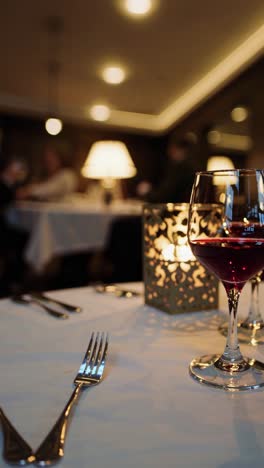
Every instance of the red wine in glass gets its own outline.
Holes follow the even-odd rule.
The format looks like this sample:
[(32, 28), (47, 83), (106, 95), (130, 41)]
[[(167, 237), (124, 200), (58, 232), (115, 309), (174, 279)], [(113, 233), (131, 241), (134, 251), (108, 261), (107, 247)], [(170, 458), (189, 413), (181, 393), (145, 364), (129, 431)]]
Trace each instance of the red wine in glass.
[(240, 292), (248, 280), (261, 270), (264, 262), (264, 239), (230, 238), (226, 238), (218, 238), (198, 239), (191, 242), (191, 248), (196, 258), (216, 275), (223, 283), (227, 290), (236, 287)]
[(246, 282), (264, 268), (264, 170), (246, 169), (241, 170), (205, 171), (196, 174), (190, 204), (188, 231), (188, 237), (190, 245), (195, 257), (221, 280), (227, 292), (229, 308), (229, 322), (226, 346), (222, 355), (211, 354), (194, 359), (191, 363), (189, 369), (191, 376), (199, 382), (215, 387), (231, 391), (254, 390), (264, 386), (264, 364), (258, 361), (244, 357), (241, 353), (237, 338), (237, 312), (240, 293)]

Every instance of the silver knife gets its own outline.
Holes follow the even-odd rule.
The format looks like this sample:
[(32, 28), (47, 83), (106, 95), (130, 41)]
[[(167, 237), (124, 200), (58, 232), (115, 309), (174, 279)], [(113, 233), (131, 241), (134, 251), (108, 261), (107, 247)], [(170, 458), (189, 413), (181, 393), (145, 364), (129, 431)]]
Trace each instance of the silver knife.
[(34, 293), (36, 292), (28, 294), (33, 298), (37, 298), (35, 299), (41, 300), (58, 305), (63, 308), (69, 312), (80, 312), (82, 311), (81, 307), (66, 303), (63, 302), (56, 299), (53, 299), (49, 297), (42, 293)]
[(32, 463), (35, 461), (35, 457), (31, 448), (16, 430), (6, 416), (0, 407), (0, 420), (2, 425), (4, 442), (3, 447), (3, 457), (6, 462), (13, 465), (17, 465), (24, 466)]

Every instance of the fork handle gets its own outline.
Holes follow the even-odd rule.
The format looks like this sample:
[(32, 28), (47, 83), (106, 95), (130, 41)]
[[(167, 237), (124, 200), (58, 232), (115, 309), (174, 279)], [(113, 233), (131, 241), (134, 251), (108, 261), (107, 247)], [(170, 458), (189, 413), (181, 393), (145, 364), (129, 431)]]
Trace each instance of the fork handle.
[(7, 463), (14, 465), (20, 465), (20, 466), (32, 463), (35, 461), (35, 457), (31, 448), (16, 430), (6, 416), (0, 407), (0, 418), (2, 426), (3, 432), (4, 445), (3, 450), (3, 457)]
[(35, 454), (36, 459), (35, 464), (39, 466), (46, 466), (55, 463), (64, 456), (64, 448), (69, 418), (72, 409), (77, 400), (82, 388), (83, 384), (79, 383), (75, 388), (64, 409), (53, 427), (43, 442), (38, 449)]

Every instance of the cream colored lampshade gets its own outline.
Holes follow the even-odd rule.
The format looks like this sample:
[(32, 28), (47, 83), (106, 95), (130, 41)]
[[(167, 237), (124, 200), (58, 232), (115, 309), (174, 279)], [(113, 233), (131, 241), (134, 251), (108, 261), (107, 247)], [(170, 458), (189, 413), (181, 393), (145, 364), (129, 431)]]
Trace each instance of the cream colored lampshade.
[(88, 155), (81, 172), (84, 177), (96, 179), (120, 179), (133, 177), (137, 171), (126, 146), (122, 141), (98, 141), (93, 144)]
[(231, 159), (225, 156), (213, 156), (209, 158), (207, 162), (207, 171), (224, 170), (231, 170), (235, 168), (233, 163)]
[[(207, 164), (207, 171), (235, 170), (235, 167), (231, 159), (225, 156), (213, 156), (208, 159)], [(228, 182), (231, 185), (236, 183), (237, 179), (238, 178), (234, 175), (226, 175), (225, 173), (221, 174), (221, 172), (218, 177), (218, 175), (214, 176), (213, 181), (214, 185), (223, 185)]]

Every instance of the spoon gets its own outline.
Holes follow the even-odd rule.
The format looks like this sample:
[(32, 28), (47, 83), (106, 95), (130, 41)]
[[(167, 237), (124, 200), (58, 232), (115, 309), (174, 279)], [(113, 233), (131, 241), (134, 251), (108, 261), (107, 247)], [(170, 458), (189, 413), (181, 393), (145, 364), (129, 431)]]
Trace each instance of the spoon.
[(96, 292), (101, 293), (111, 293), (117, 296), (118, 297), (124, 297), (128, 298), (141, 296), (141, 294), (139, 292), (127, 289), (125, 289), (118, 287), (114, 285), (99, 285), (95, 287)]

